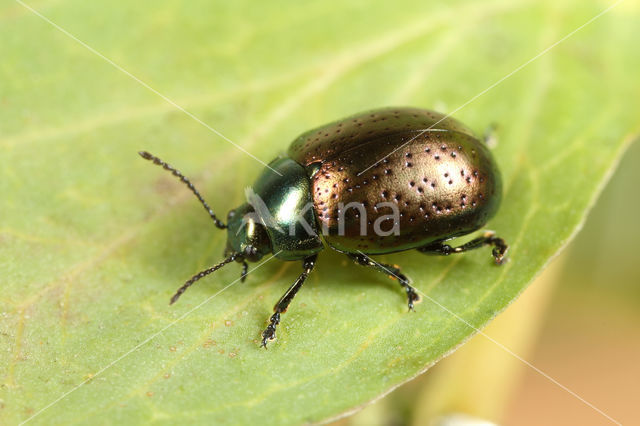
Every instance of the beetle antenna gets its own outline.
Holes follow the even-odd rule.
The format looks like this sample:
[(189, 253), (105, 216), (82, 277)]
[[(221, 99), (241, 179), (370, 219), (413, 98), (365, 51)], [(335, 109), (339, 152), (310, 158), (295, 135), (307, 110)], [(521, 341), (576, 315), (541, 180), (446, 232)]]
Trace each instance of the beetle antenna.
[(197, 281), (206, 276), (220, 269), (227, 264), (232, 262), (241, 257), (240, 253), (234, 253), (228, 257), (221, 262), (194, 275), (181, 286), (170, 300), (170, 305), (176, 302), (183, 293), (193, 284)]
[(217, 217), (196, 188), (187, 177), (186, 177), (179, 171), (157, 157), (145, 151), (140, 151), (139, 154), (144, 159), (151, 161), (155, 164), (161, 166), (166, 170), (170, 171), (173, 175), (180, 179), (194, 194), (198, 199), (213, 220), (217, 228), (221, 229), (225, 229), (227, 226), (220, 220)]

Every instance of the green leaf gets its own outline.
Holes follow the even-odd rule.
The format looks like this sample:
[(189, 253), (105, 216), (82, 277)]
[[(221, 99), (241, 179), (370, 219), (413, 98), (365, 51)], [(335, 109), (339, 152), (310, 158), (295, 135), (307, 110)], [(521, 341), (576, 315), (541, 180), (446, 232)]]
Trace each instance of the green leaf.
[[(414, 313), (406, 313), (405, 295), (396, 283), (353, 264), (337, 253), (322, 252), (318, 267), (283, 317), (278, 339), (265, 352), (257, 343), (273, 305), (300, 272), (300, 265), (272, 260), (221, 294), (216, 293), (239, 276), (239, 268), (230, 266), (192, 287), (176, 305), (168, 306), (169, 297), (188, 276), (221, 259), (226, 234), (216, 230), (188, 191), (166, 173), (141, 160), (135, 152), (145, 148), (177, 166), (195, 182), (220, 216), (242, 202), (243, 192), (263, 166), (18, 3), (7, 1), (0, 6), (0, 195), (0, 276), (2, 281), (0, 337), (0, 417), (6, 425), (31, 418), (38, 424), (183, 422), (284, 424), (320, 421), (348, 413), (419, 374), (461, 344), (509, 304), (576, 232), (615, 164), (640, 129), (637, 40), (640, 35), (638, 3), (623, 2), (454, 114), (479, 133), (491, 123), (499, 124), (496, 156), (505, 180), (504, 205), (488, 226), (511, 243), (510, 262), (502, 267), (493, 266), (488, 249), (441, 259), (408, 252), (379, 258), (400, 265), (427, 296)], [(304, 130), (364, 109), (397, 104), (453, 111), (609, 6), (599, 1), (457, 1), (438, 4), (401, 0), (382, 4), (353, 0), (313, 2), (180, 2), (176, 0), (103, 3), (30, 1), (41, 13), (262, 160), (270, 161)]]

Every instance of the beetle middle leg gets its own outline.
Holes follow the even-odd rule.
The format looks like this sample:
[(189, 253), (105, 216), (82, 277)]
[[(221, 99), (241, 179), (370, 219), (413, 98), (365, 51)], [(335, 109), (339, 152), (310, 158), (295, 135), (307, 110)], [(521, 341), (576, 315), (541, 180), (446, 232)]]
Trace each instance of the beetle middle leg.
[(486, 245), (493, 246), (492, 254), (496, 264), (501, 265), (506, 261), (505, 255), (508, 249), (508, 246), (502, 238), (496, 237), (494, 232), (490, 231), (486, 231), (483, 236), (474, 239), (458, 247), (452, 247), (449, 245), (438, 242), (416, 249), (425, 254), (443, 255), (446, 256), (455, 253), (460, 253), (482, 247)]
[(270, 319), (270, 323), (262, 334), (262, 341), (261, 346), (266, 348), (267, 341), (276, 339), (276, 328), (280, 321), (281, 314), (286, 312), (289, 305), (305, 281), (307, 277), (314, 268), (317, 257), (318, 254), (305, 258), (303, 262), (303, 271), (301, 274), (280, 299), (274, 307), (274, 313)]
[(375, 261), (363, 254), (348, 254), (348, 256), (358, 264), (364, 266), (372, 267), (393, 279), (397, 280), (407, 293), (408, 303), (409, 310), (414, 310), (414, 302), (418, 302), (420, 298), (413, 287), (410, 284), (410, 280), (400, 271), (399, 267), (396, 266), (379, 263)]

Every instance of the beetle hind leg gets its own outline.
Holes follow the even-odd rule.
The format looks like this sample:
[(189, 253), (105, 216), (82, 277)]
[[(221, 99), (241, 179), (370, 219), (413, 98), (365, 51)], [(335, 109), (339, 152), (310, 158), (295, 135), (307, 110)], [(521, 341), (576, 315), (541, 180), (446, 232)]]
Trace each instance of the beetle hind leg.
[(486, 231), (483, 236), (474, 239), (458, 247), (451, 247), (450, 245), (439, 243), (432, 244), (416, 249), (420, 252), (425, 254), (440, 255), (444, 255), (445, 256), (456, 253), (460, 253), (482, 247), (488, 245), (493, 246), (492, 255), (496, 264), (500, 265), (505, 263), (507, 259), (506, 254), (509, 246), (506, 243), (502, 238), (496, 237), (494, 231)]
[(373, 260), (369, 257), (363, 254), (348, 254), (349, 257), (356, 263), (362, 266), (372, 267), (380, 272), (381, 272), (393, 279), (397, 280), (407, 293), (408, 303), (408, 307), (410, 311), (414, 310), (414, 303), (420, 302), (420, 298), (415, 290), (410, 284), (410, 279), (401, 272), (398, 266), (379, 263)]

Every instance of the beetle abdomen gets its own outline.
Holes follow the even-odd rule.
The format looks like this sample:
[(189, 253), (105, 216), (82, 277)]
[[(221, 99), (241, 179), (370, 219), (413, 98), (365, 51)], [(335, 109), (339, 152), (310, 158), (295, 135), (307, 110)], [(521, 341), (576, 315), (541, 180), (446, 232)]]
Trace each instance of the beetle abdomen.
[[(326, 242), (337, 250), (348, 252), (361, 251), (368, 254), (386, 253), (419, 247), (431, 242), (466, 234), (482, 227), (496, 211), (500, 201), (501, 183), (498, 171), (486, 146), (467, 133), (446, 130), (417, 133), (409, 130), (399, 132), (350, 147), (325, 159), (311, 179), (311, 187), (316, 215)], [(376, 165), (358, 176), (358, 174), (378, 161)]]

